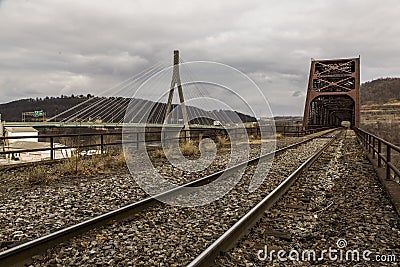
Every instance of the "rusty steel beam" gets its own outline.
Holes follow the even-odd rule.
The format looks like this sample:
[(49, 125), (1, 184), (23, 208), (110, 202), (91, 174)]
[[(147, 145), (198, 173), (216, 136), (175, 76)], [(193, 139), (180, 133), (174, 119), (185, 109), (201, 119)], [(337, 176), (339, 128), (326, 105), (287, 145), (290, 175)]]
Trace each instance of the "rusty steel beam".
[(312, 125), (331, 126), (338, 126), (344, 120), (349, 120), (353, 126), (359, 127), (360, 119), (360, 58), (321, 60), (312, 60), (310, 70), (303, 120), (303, 129), (309, 129)]

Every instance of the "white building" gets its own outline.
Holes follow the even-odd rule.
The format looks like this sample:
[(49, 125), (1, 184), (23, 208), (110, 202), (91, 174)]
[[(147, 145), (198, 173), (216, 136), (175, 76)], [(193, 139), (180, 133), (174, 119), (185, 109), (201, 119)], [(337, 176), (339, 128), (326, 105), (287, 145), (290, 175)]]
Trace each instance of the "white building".
[(38, 130), (37, 130), (32, 127), (5, 127), (5, 136), (8, 137), (28, 136), (32, 136), (32, 138), (25, 138), (17, 139), (19, 138), (13, 139), (8, 139), (8, 144), (12, 144), (12, 143), (20, 141), (29, 142), (38, 142)]
[[(6, 150), (11, 150), (16, 152), (10, 155), (10, 159), (17, 159), (21, 161), (34, 161), (50, 159), (50, 154), (51, 152), (50, 148), (51, 144), (48, 142), (36, 142), (22, 141), (18, 141), (10, 144), (6, 148)], [(63, 145), (58, 143), (54, 143), (54, 148), (58, 148), (54, 150), (54, 159), (59, 159), (71, 157), (73, 149), (67, 148)], [(40, 151), (26, 152), (18, 152), (18, 150), (32, 150), (35, 149), (45, 149)]]
[[(29, 161), (35, 161), (49, 159), (51, 158), (51, 144), (48, 142), (38, 142), (38, 131), (32, 127), (5, 127), (5, 137), (17, 137), (28, 136), (27, 138), (23, 138), (7, 139), (4, 147), (5, 151), (16, 151), (10, 154), (7, 154), (7, 160), (15, 160), (28, 162)], [(69, 148), (65, 148), (64, 149), (65, 145), (57, 143), (53, 143), (53, 148), (59, 148), (54, 150), (53, 157), (55, 159), (59, 159), (71, 157), (74, 150)], [(38, 149), (44, 149), (40, 151), (24, 152), (18, 152), (25, 150), (35, 150)]]

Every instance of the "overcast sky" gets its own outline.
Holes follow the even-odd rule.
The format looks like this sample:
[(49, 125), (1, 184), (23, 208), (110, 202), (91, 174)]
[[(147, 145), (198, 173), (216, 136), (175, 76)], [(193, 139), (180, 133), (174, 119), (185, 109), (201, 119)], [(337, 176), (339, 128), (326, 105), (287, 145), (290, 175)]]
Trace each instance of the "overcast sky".
[(302, 114), (311, 58), (320, 59), (354, 57), (361, 55), (361, 68), (362, 82), (381, 77), (400, 77), (400, 2), (396, 0), (375, 1), (369, 0), (329, 0), (229, 1), (224, 0), (178, 1), (129, 0), (124, 1), (40, 0), (0, 0), (0, 103), (22, 98), (78, 94), (99, 93), (150, 66), (160, 62), (167, 64), (172, 61), (172, 51), (178, 48), (184, 61), (199, 60), (216, 61), (230, 65), (244, 72), (256, 82), (268, 99), (275, 115)]

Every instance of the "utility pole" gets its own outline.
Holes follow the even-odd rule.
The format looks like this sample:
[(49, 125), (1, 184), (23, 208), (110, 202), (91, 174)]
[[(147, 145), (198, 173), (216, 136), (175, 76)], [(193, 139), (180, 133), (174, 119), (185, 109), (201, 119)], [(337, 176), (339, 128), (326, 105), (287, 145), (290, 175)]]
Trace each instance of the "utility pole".
[(181, 82), (179, 68), (179, 50), (174, 50), (173, 71), (172, 79), (170, 87), (169, 95), (167, 105), (167, 107), (164, 120), (164, 124), (166, 124), (168, 119), (168, 116), (171, 110), (172, 101), (174, 93), (175, 86), (177, 86), (183, 118), (184, 124), (184, 128), (185, 130), (189, 130), (189, 125), (186, 107), (184, 101), (184, 97)]

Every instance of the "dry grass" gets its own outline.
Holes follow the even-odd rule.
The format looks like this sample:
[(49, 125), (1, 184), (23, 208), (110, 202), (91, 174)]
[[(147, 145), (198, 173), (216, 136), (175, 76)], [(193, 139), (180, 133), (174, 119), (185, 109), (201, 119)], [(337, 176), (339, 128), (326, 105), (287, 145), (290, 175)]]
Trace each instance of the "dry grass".
[(183, 155), (185, 156), (196, 155), (200, 153), (198, 146), (190, 139), (186, 141), (181, 143), (180, 145), (180, 149)]
[(75, 155), (73, 155), (73, 156), (62, 161), (58, 164), (56, 172), (60, 174), (60, 176), (65, 176), (82, 173), (82, 167), (79, 163), (79, 158)]
[(27, 177), (27, 181), (31, 184), (36, 184), (47, 183), (61, 177), (82, 176), (91, 176), (108, 173), (116, 169), (119, 169), (126, 166), (126, 163), (123, 151), (118, 152), (113, 154), (109, 153), (100, 155), (86, 156), (85, 157), (74, 155), (71, 157), (63, 160), (52, 168), (46, 165), (38, 164), (31, 168)]
[(123, 150), (121, 150), (113, 156), (114, 160), (114, 164), (117, 166), (126, 166), (127, 159), (125, 155)]
[[(180, 152), (185, 156), (199, 156), (200, 154), (199, 143), (190, 139), (188, 140), (180, 143), (179, 148)], [(178, 154), (176, 150), (171, 148), (156, 148), (152, 154), (153, 159), (162, 158), (166, 158), (168, 155), (168, 158), (178, 158)], [(208, 152), (212, 151), (215, 149), (215, 145), (211, 142), (213, 141), (202, 141), (202, 135), (199, 139), (199, 140), (204, 143), (201, 145), (203, 151)], [(220, 139), (220, 142), (225, 144), (225, 140)]]
[[(186, 140), (188, 141), (181, 142), (179, 146), (179, 148), (181, 152), (184, 156), (198, 155), (200, 152), (197, 143), (191, 140)], [(164, 148), (166, 149), (161, 148), (157, 148), (152, 155), (153, 158), (166, 158), (167, 156), (170, 158), (177, 158), (178, 156), (175, 150), (171, 148)]]
[(398, 134), (400, 130), (400, 114), (399, 109), (400, 101), (393, 99), (391, 100), (387, 99), (386, 103), (380, 104), (376, 103), (367, 105), (363, 104), (361, 108), (361, 124), (360, 128), (368, 131), (392, 143), (400, 145), (400, 135)]
[(115, 151), (108, 153), (103, 154), (101, 155), (97, 155), (89, 156), (87, 162), (85, 158), (85, 160), (82, 165), (86, 168), (87, 166), (93, 173), (109, 172), (114, 169), (119, 167), (126, 166), (126, 161), (125, 156), (122, 150), (118, 150), (120, 151)]
[(156, 158), (165, 158), (166, 156), (163, 149), (162, 148), (158, 148), (154, 150), (153, 156)]
[(365, 115), (361, 123), (360, 128), (372, 133), (392, 143), (399, 145), (400, 143), (400, 135), (398, 134), (400, 130), (400, 115), (394, 114), (396, 115), (381, 115), (377, 116), (369, 115)]
[(34, 166), (30, 168), (29, 172), (28, 170), (28, 175), (27, 179), (29, 183), (34, 185), (35, 184), (47, 183), (50, 179), (50, 177), (47, 171), (45, 166), (37, 164), (37, 165)]
[(228, 144), (229, 140), (227, 136), (222, 136), (218, 135), (217, 137), (216, 135), (216, 140), (217, 146), (218, 148), (222, 148), (226, 146)]

